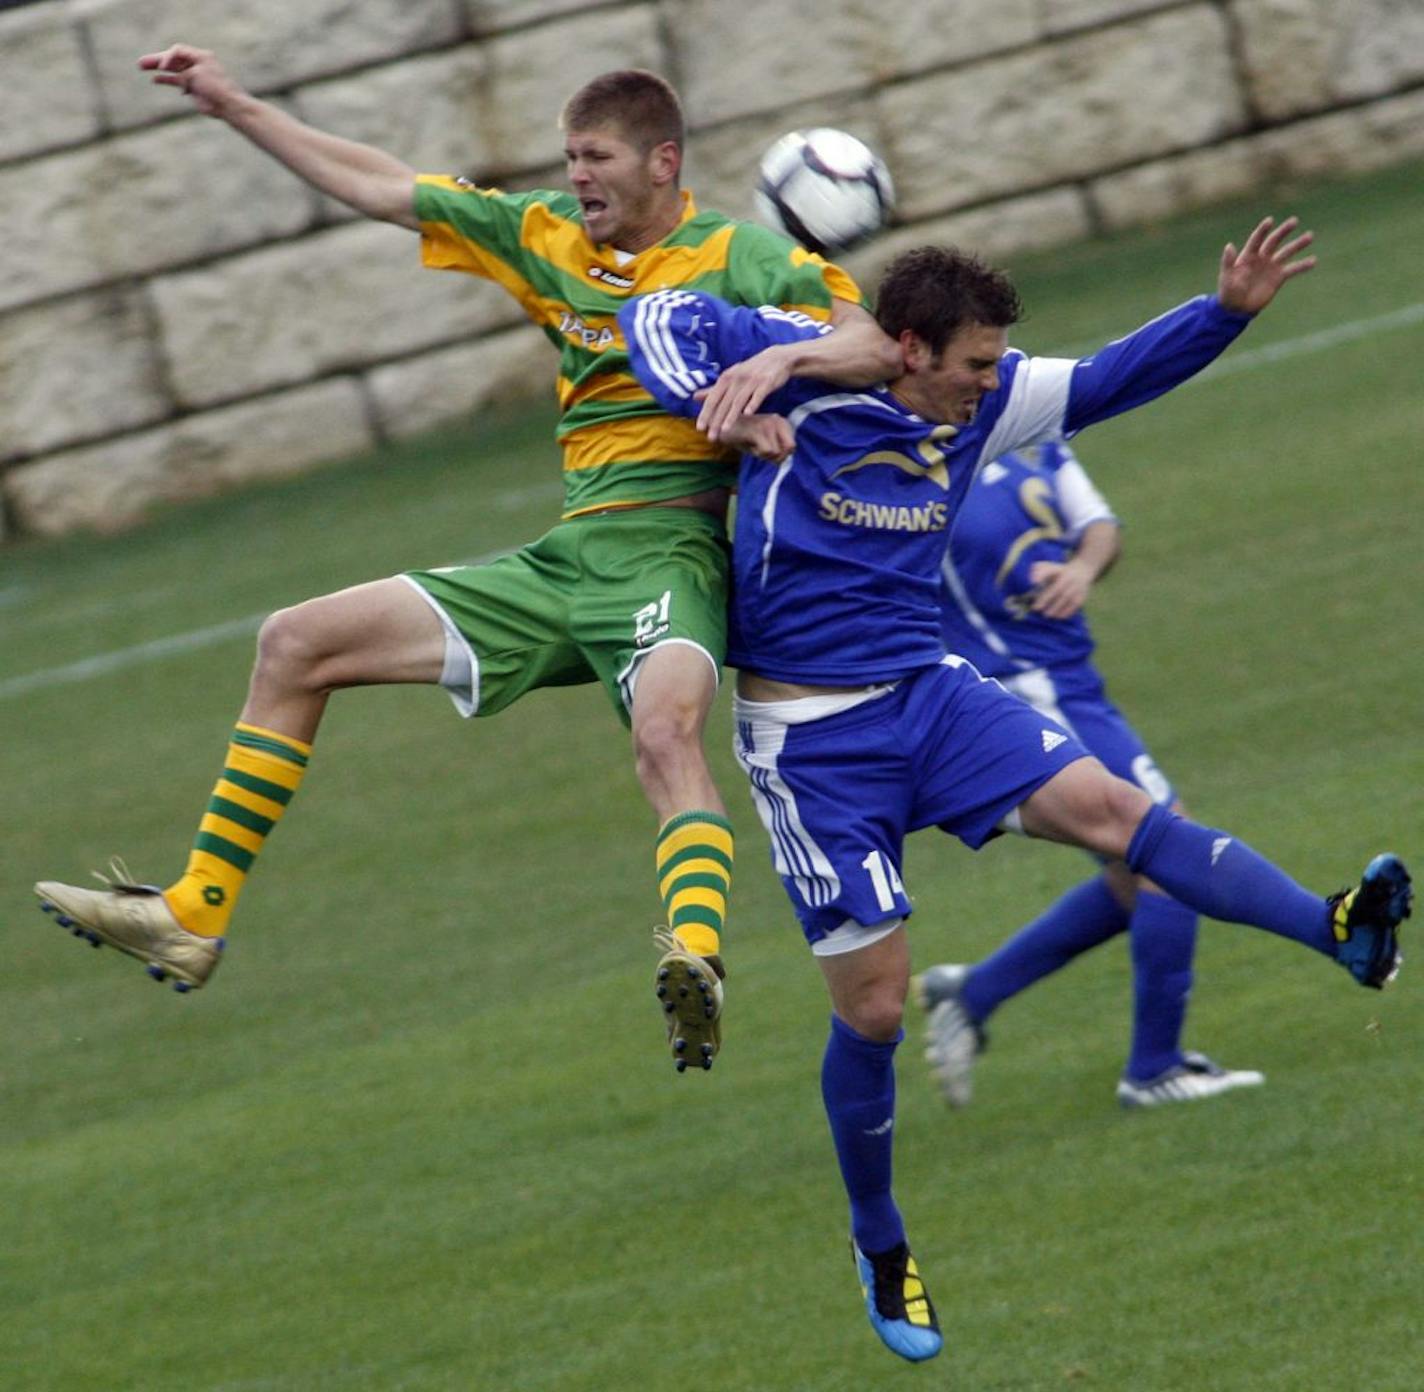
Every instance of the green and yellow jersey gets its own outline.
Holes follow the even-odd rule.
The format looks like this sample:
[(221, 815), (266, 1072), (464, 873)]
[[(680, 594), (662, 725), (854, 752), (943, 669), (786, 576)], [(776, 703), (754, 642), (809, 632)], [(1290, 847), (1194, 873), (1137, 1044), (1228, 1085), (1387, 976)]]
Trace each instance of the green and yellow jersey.
[(511, 195), (451, 177), (420, 175), (414, 208), (421, 225), (423, 263), (431, 268), (459, 270), (489, 278), (509, 291), (560, 352), (558, 393), (565, 488), (564, 516), (662, 501), (733, 483), (736, 456), (708, 441), (689, 420), (665, 414), (632, 374), (616, 312), (633, 295), (676, 286), (704, 290), (740, 305), (774, 304), (825, 320), (835, 299), (864, 303), (855, 283), (844, 271), (761, 226), (698, 210), (686, 191), (681, 222), (664, 240), (630, 258), (586, 237), (579, 202), (571, 193), (543, 190)]

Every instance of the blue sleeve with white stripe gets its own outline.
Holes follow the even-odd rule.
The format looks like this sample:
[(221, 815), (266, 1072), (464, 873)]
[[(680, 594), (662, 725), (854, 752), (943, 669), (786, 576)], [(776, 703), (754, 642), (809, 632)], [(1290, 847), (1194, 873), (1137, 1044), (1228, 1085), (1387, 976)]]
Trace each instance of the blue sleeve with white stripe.
[(1076, 363), (1071, 378), (1063, 429), (1068, 434), (1151, 401), (1203, 369), (1231, 344), (1251, 321), (1251, 316), (1225, 310), (1215, 296), (1201, 295), (1175, 308)]
[(982, 455), (986, 459), (1077, 433), (1081, 429), (1151, 401), (1205, 368), (1251, 323), (1251, 316), (1226, 311), (1214, 296), (1200, 296), (1173, 309), (1081, 360), (1026, 356), (1012, 348), (1000, 362), (1001, 389), (985, 397), (979, 409), (988, 429)]
[[(710, 294), (680, 290), (668, 290), (637, 297), (620, 309), (618, 319), (627, 344), (631, 368), (640, 382), (668, 413), (695, 418), (701, 409), (695, 394), (712, 386), (727, 365), (749, 358), (769, 346), (812, 338), (831, 331), (831, 327), (799, 313), (768, 306), (757, 308), (736, 307)], [(778, 410), (776, 392), (767, 401), (765, 410)]]

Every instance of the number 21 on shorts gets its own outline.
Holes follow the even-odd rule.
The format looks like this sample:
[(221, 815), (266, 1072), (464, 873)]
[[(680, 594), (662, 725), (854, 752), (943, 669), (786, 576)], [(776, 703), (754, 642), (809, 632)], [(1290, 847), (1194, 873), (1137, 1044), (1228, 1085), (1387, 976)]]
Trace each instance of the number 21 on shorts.
[(637, 645), (644, 646), (658, 639), (668, 631), (671, 600), (671, 589), (663, 592), (659, 599), (635, 611), (632, 616), (634, 623), (634, 640)]
[(903, 885), (895, 867), (881, 851), (871, 851), (860, 864), (869, 874), (879, 908), (892, 913), (897, 907), (896, 895), (904, 895)]

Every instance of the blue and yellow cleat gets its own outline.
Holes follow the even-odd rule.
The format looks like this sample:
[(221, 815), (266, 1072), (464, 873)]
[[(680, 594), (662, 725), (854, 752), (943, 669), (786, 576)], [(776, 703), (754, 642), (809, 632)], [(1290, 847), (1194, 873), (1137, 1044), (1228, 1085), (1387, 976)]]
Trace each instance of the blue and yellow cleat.
[(1330, 896), (1330, 924), (1336, 944), (1336, 959), (1364, 986), (1380, 990), (1397, 975), (1403, 960), (1398, 948), (1398, 927), (1410, 914), (1413, 895), (1411, 879), (1402, 861), (1396, 855), (1386, 853), (1377, 856), (1367, 865), (1357, 888)]
[(903, 1242), (882, 1254), (866, 1255), (853, 1240), (852, 1249), (870, 1321), (879, 1338), (894, 1353), (912, 1362), (925, 1361), (938, 1355), (944, 1344), (932, 1303), (907, 1244)]

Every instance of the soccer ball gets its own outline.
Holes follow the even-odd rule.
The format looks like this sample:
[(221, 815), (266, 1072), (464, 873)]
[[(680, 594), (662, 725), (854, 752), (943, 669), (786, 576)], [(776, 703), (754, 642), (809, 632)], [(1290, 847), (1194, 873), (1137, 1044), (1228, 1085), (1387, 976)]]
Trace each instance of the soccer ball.
[(817, 253), (842, 252), (885, 226), (893, 203), (893, 185), (886, 165), (865, 143), (845, 132), (828, 127), (787, 133), (772, 144), (761, 159), (755, 200), (759, 218)]

